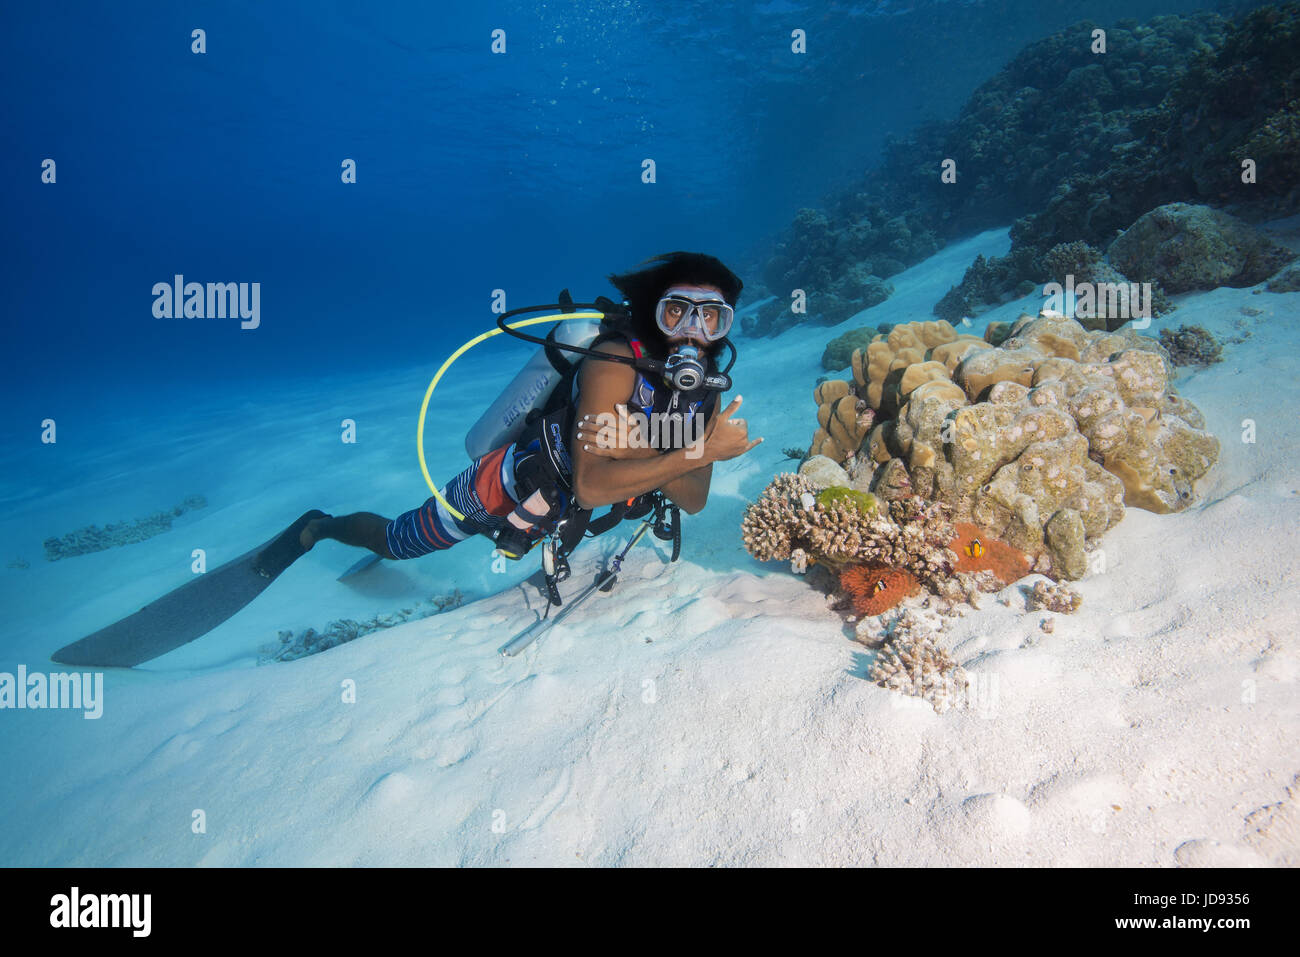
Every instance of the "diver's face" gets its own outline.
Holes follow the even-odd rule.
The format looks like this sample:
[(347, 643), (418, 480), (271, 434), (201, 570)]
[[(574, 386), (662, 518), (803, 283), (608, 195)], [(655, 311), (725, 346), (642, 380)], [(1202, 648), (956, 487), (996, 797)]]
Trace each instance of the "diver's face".
[[(719, 287), (712, 285), (676, 285), (671, 288), (678, 294), (684, 295), (692, 299), (703, 300), (711, 298), (724, 299), (724, 294)], [(702, 352), (712, 348), (714, 343), (707, 341), (692, 328), (687, 334), (681, 336), (665, 334), (670, 346), (681, 345), (689, 342), (699, 348)], [(682, 316), (672, 316), (669, 321), (677, 321)], [(670, 304), (669, 309), (675, 308)]]

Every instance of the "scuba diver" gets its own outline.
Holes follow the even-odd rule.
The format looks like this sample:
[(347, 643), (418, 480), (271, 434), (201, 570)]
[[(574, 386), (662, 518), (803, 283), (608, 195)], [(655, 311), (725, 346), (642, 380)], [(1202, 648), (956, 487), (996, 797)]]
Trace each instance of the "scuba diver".
[[(720, 394), (730, 389), (736, 350), (727, 338), (743, 283), (715, 257), (678, 251), (648, 260), (640, 270), (607, 277), (625, 296), (622, 306), (602, 297), (581, 313), (565, 290), (556, 306), (524, 307), (497, 316), (498, 331), (545, 347), (470, 431), (465, 444), (473, 463), (422, 505), (391, 520), (367, 511), (336, 517), (312, 508), (268, 542), (197, 576), (131, 614), (53, 652), (51, 661), (78, 666), (133, 667), (194, 641), (238, 613), (319, 540), (332, 539), (372, 551), (346, 575), (381, 559), (410, 559), (453, 546), (478, 533), (494, 539), (496, 555), (518, 560), (541, 542), (548, 612), (500, 649), (503, 656), (515, 656), (597, 591), (610, 591), (625, 555), (647, 531), (672, 544), (671, 562), (681, 555), (680, 509), (695, 514), (707, 503), (713, 463), (741, 456), (763, 441), (749, 439), (745, 420), (733, 417), (742, 402), (739, 396), (720, 411)], [(562, 604), (558, 584), (569, 578), (568, 554), (583, 540), (637, 517), (643, 520), (622, 550), (553, 617), (549, 610)], [(533, 323), (595, 318), (601, 324), (554, 326), (544, 340), (520, 331)], [(560, 313), (506, 325), (512, 316), (554, 308)], [(716, 352), (726, 347), (731, 361), (719, 369)], [(591, 512), (607, 505), (610, 511), (595, 518)]]
[[(599, 333), (584, 349), (522, 336), (547, 345), (547, 357), (563, 376), (543, 408), (529, 412), (522, 436), (479, 456), (441, 489), (441, 496), (465, 517), (456, 518), (436, 496), (391, 520), (369, 511), (335, 517), (321, 513), (303, 526), (298, 538), (304, 550), (325, 538), (368, 549), (385, 560), (413, 559), (482, 533), (496, 541), (496, 554), (518, 560), (547, 535), (562, 539), (559, 561), (583, 537), (657, 510), (656, 535), (667, 539), (675, 529), (674, 559), (680, 547), (677, 508), (693, 515), (706, 505), (714, 462), (735, 458), (755, 448), (763, 439), (749, 440), (746, 420), (735, 417), (741, 396), (719, 411), (719, 393), (731, 385), (725, 369), (718, 371), (717, 352), (723, 343), (736, 355), (727, 338), (743, 283), (714, 256), (676, 251), (646, 261), (639, 270), (607, 277), (625, 298), (622, 309), (609, 302)], [(575, 362), (565, 362), (556, 350), (582, 353)], [(674, 525), (665, 525), (661, 513), (670, 502)], [(611, 505), (610, 514), (592, 520), (592, 510)]]

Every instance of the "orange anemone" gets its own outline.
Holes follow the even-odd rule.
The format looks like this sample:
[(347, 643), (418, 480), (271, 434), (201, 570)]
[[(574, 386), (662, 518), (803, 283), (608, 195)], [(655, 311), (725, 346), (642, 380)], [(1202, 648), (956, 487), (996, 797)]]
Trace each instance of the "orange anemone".
[(840, 573), (840, 583), (843, 590), (851, 598), (854, 612), (861, 616), (877, 615), (895, 606), (904, 598), (919, 590), (919, 582), (907, 570), (881, 565), (866, 564), (851, 566)]
[(968, 523), (955, 523), (957, 535), (947, 547), (957, 555), (958, 560), (954, 571), (973, 573), (988, 570), (1005, 584), (1018, 580), (1029, 573), (1032, 563), (1026, 554), (1006, 543), (987, 535), (975, 525)]

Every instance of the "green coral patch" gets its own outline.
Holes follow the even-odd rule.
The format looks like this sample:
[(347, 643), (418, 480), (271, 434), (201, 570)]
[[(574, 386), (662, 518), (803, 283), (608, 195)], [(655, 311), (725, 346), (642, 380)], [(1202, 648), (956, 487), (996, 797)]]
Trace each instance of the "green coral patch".
[(864, 513), (877, 511), (877, 500), (873, 494), (842, 487), (829, 487), (816, 494), (816, 503), (823, 508), (830, 508), (840, 503)]

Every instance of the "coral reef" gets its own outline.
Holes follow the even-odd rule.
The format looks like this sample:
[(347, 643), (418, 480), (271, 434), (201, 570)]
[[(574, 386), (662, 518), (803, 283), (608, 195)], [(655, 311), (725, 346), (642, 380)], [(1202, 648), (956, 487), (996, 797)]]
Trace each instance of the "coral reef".
[[(1127, 289), (1131, 287), (1130, 279), (1117, 270), (1096, 248), (1082, 241), (1055, 245), (1041, 258), (1047, 279), (1063, 286), (1088, 284), (1096, 288), (1112, 287), (1118, 289)], [(1106, 299), (1099, 297), (1099, 301), (1091, 304), (1076, 303), (1075, 319), (1086, 328), (1113, 331), (1119, 328), (1135, 314), (1134, 303), (1127, 304), (1129, 308), (1112, 309)], [(1163, 288), (1158, 282), (1152, 282), (1150, 297), (1151, 316), (1165, 315), (1174, 308)]]
[[(1083, 241), (1056, 244), (1039, 257), (1023, 251), (989, 261), (980, 255), (966, 271), (960, 284), (950, 289), (934, 308), (935, 315), (947, 320), (976, 315), (990, 308), (1056, 283), (1066, 290), (1082, 287), (1086, 290), (1068, 305), (1074, 318), (1087, 328), (1116, 331), (1148, 305), (1147, 294), (1111, 265), (1096, 248)], [(1149, 292), (1150, 316), (1161, 316), (1175, 308), (1159, 283), (1152, 283)], [(1114, 299), (1100, 292), (1114, 290)]]
[(860, 616), (879, 615), (920, 590), (920, 584), (910, 572), (877, 564), (866, 564), (846, 567), (839, 575), (840, 587), (850, 600), (853, 612)]
[(909, 609), (890, 625), (885, 641), (868, 671), (868, 676), (881, 687), (921, 698), (929, 702), (937, 713), (942, 713), (963, 701), (970, 683), (967, 675), (946, 650), (938, 647), (936, 631), (920, 615)]
[[(1057, 244), (1080, 239), (1104, 247), (1121, 230), (1158, 205), (1176, 202), (1197, 202), (1231, 206), (1237, 214), (1258, 218), (1292, 214), (1300, 209), (1300, 77), (1294, 52), (1300, 41), (1300, 4), (1292, 2), (1258, 9), (1236, 23), (1203, 13), (1189, 18), (1158, 17), (1133, 33), (1144, 33), (1136, 60), (1104, 56), (1105, 66), (1139, 78), (1156, 97), (1123, 102), (1103, 117), (1103, 126), (1120, 134), (1100, 140), (1079, 166), (1058, 180), (1046, 204), (1013, 224), (1011, 253), (997, 264), (994, 292), (1011, 289), (1017, 281), (1041, 275), (1042, 255)], [(1254, 182), (1244, 183), (1239, 173), (1246, 158), (1254, 161), (1259, 172)], [(1077, 111), (1068, 106), (1057, 115), (1077, 120)], [(1119, 34), (1119, 43), (1130, 43), (1132, 35)], [(1135, 281), (1150, 281), (1150, 277), (1132, 275)], [(1110, 42), (1109, 50), (1127, 49)]]
[[(1300, 4), (1293, 0), (1230, 20), (1213, 13), (1155, 17), (1143, 25), (1129, 18), (1106, 24), (1106, 56), (1093, 54), (1088, 40), (1097, 25), (1085, 19), (1028, 46), (974, 92), (951, 123), (924, 123), (904, 137), (888, 138), (878, 165), (859, 184), (825, 200), (825, 210), (801, 209), (769, 261), (751, 266), (781, 298), (801, 287), (814, 302), (860, 271), (886, 278), (926, 257), (952, 239), (1014, 220), (1011, 251), (1003, 258), (976, 261), (962, 282), (936, 305), (935, 315), (952, 323), (1053, 280), (1063, 245), (1085, 243), (1099, 250), (1154, 207), (1170, 203), (1207, 203), (1253, 220), (1300, 213), (1300, 73), (1294, 52), (1300, 44)], [(778, 306), (775, 315), (745, 327), (750, 330), (785, 328), (801, 318)], [(958, 162), (959, 191), (940, 183), (934, 170), (943, 157)], [(1153, 291), (1153, 311), (1158, 316), (1170, 307), (1158, 288)], [(1258, 170), (1250, 183), (1239, 174), (1249, 158)], [(1135, 275), (1111, 259), (1133, 282), (1154, 282), (1151, 276)]]
[[(801, 287), (813, 298), (850, 270), (863, 268), (885, 278), (925, 257), (950, 239), (1014, 220), (1011, 251), (1002, 259), (979, 261), (965, 281), (936, 307), (937, 316), (953, 322), (1027, 291), (1053, 276), (1045, 260), (1058, 245), (1084, 242), (1099, 249), (1158, 205), (1179, 202), (1207, 203), (1253, 219), (1300, 212), (1300, 73), (1294, 52), (1300, 44), (1300, 4), (1293, 1), (1259, 9), (1233, 22), (1213, 13), (1155, 17), (1145, 24), (1123, 19), (1105, 24), (1107, 49), (1104, 57), (1092, 53), (1088, 40), (1096, 24), (1085, 19), (1028, 46), (972, 94), (952, 123), (925, 123), (904, 137), (887, 140), (880, 162), (860, 184), (826, 200), (824, 211), (801, 210), (773, 258), (755, 268), (782, 297)], [(939, 183), (934, 171), (941, 157), (958, 162), (959, 191)], [(1247, 158), (1258, 168), (1253, 182), (1244, 182), (1240, 173)], [(1115, 263), (1134, 282), (1152, 281)]]
[[(1300, 7), (1294, 2), (1232, 22), (1212, 13), (1155, 17), (1145, 24), (1123, 19), (1101, 25), (1083, 20), (1028, 46), (971, 95), (952, 122), (923, 124), (905, 136), (887, 139), (879, 164), (856, 185), (826, 199), (823, 210), (800, 210), (770, 260), (752, 267), (780, 297), (802, 287), (813, 297), (855, 267), (885, 278), (922, 259), (953, 238), (1014, 221), (1012, 253), (989, 270), (979, 293), (936, 314), (952, 322), (976, 312), (979, 304), (1003, 301), (1026, 282), (1037, 284), (1051, 277), (1041, 258), (1059, 244), (1083, 241), (1103, 249), (1117, 233), (1158, 204), (1179, 201), (1250, 204), (1284, 214), (1300, 209), (1299, 121), (1300, 82), (1293, 51), (1300, 42)], [(940, 183), (934, 171), (943, 157), (957, 161), (959, 189)], [(1261, 166), (1258, 182), (1247, 186), (1232, 174), (1248, 155)], [(1096, 26), (1106, 27), (1107, 55), (1093, 54), (1089, 36)]]
[[(887, 217), (880, 206), (854, 216), (853, 222), (842, 228), (835, 226), (825, 212), (806, 208), (798, 211), (786, 235), (779, 240), (769, 261), (755, 269), (776, 298), (752, 316), (742, 320), (742, 329), (749, 335), (769, 335), (802, 323), (833, 324), (850, 318), (853, 314), (885, 301), (894, 290), (887, 277), (924, 258), (938, 248), (930, 231), (905, 217)], [(806, 291), (806, 316), (791, 311), (790, 296), (795, 288)]]
[(1201, 205), (1172, 203), (1155, 208), (1142, 216), (1112, 242), (1107, 251), (1110, 261), (1124, 273), (1140, 281), (1157, 282), (1170, 294), (1213, 289), (1221, 286), (1246, 287), (1262, 282), (1295, 258), (1295, 254), (1276, 244), (1245, 222), (1220, 210)]
[(1047, 610), (1059, 613), (1072, 614), (1082, 605), (1082, 596), (1065, 584), (1040, 580), (1034, 582), (1030, 591), (1026, 598), (1026, 610)]
[[(1300, 46), (1300, 5), (1293, 1), (1260, 7), (1230, 26), (1219, 49), (1193, 58), (1182, 81), (1173, 87), (1148, 140), (1162, 143), (1173, 155), (1166, 162), (1183, 173), (1198, 198), (1219, 203), (1234, 202), (1243, 211), (1275, 217), (1294, 211), (1300, 191), (1300, 72), (1294, 51)], [(1242, 183), (1239, 171), (1247, 157), (1257, 163), (1258, 175), (1254, 183)], [(1228, 168), (1238, 175), (1223, 175)]]
[(1044, 555), (1056, 577), (1078, 578), (1087, 572), (1086, 547), (1121, 519), (1125, 504), (1159, 512), (1179, 511), (1191, 503), (1194, 482), (1212, 466), (1220, 450), (1216, 439), (1204, 431), (1203, 416), (1172, 389), (1173, 361), (1159, 343), (1127, 328), (1114, 333), (1088, 329), (1061, 315), (1017, 319), (999, 347), (959, 334), (947, 322), (915, 323), (895, 328), (852, 356), (853, 382), (823, 382), (817, 394), (835, 397), (819, 406), (819, 422), (832, 412), (865, 404), (882, 416), (855, 450), (858, 431), (841, 430), (840, 438), (828, 441), (820, 428), (813, 444), (827, 457), (853, 463), (856, 475), (836, 474), (831, 462), (813, 466), (826, 482), (871, 491), (884, 502), (916, 496), (949, 504), (953, 520), (975, 524), (1038, 567)]
[(849, 367), (852, 354), (856, 349), (864, 349), (880, 331), (877, 327), (864, 326), (846, 333), (830, 341), (825, 348), (821, 361), (822, 367), (830, 371), (839, 371)]
[(290, 630), (281, 630), (278, 635), (279, 645), (274, 648), (264, 648), (259, 663), (296, 660), (354, 640), (367, 634), (410, 621), (422, 619), (459, 606), (464, 602), (464, 595), (457, 588), (452, 594), (415, 602), (413, 606), (392, 614), (379, 615), (361, 622), (350, 619), (339, 619), (331, 622), (320, 632), (310, 627), (297, 634)]
[(1221, 361), (1221, 346), (1210, 333), (1200, 326), (1181, 325), (1176, 330), (1162, 329), (1159, 334), (1162, 347), (1169, 353), (1171, 360), (1175, 366), (1196, 366), (1203, 367)]
[(1295, 292), (1300, 291), (1300, 263), (1294, 263), (1280, 271), (1268, 280), (1266, 287), (1269, 292), (1280, 293)]
[(173, 519), (190, 510), (206, 507), (207, 501), (201, 494), (188, 497), (180, 504), (165, 512), (159, 512), (133, 522), (112, 523), (102, 528), (92, 524), (56, 538), (48, 538), (43, 543), (47, 561), (54, 561), (107, 549), (112, 547), (140, 542), (170, 530)]
[(965, 271), (959, 284), (951, 288), (933, 307), (933, 313), (943, 321), (955, 323), (964, 318), (973, 317), (990, 308), (1032, 291), (1035, 285), (1027, 280), (1022, 281), (1018, 278), (1031, 269), (1018, 263), (1013, 269), (1010, 257), (988, 259), (980, 254)]

